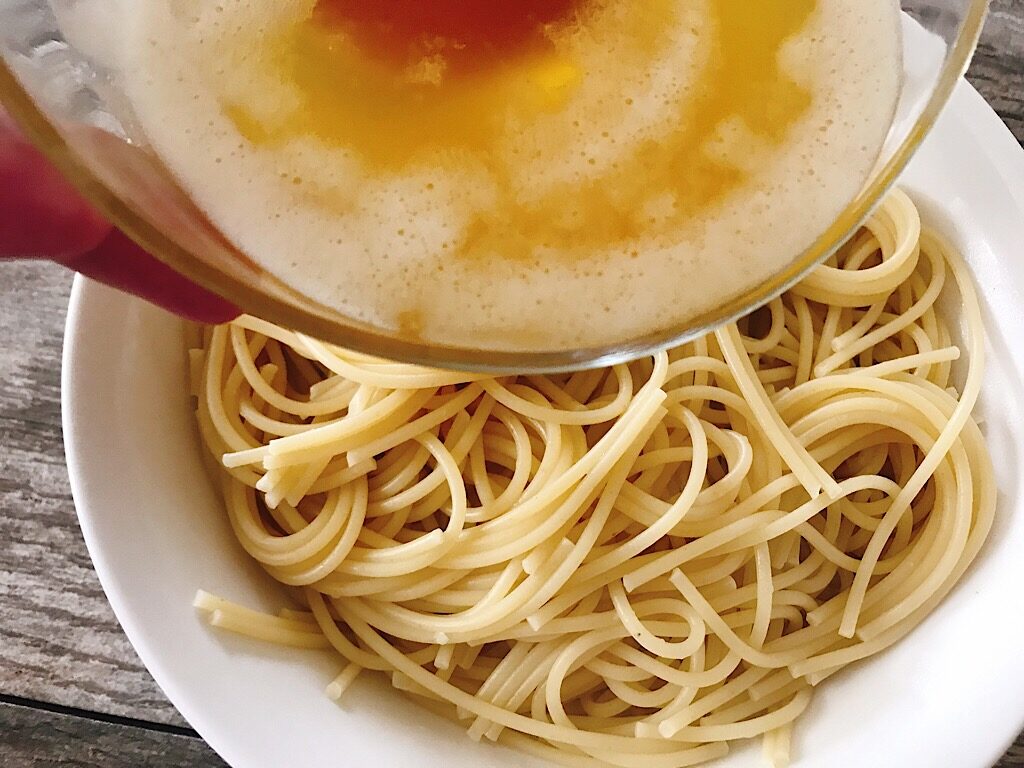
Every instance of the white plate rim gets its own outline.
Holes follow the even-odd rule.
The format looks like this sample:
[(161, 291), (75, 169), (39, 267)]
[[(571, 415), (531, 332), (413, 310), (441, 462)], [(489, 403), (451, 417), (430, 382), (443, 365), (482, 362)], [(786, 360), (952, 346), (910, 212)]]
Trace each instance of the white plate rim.
[[(78, 321), (97, 286), (79, 275), (74, 282), (69, 303), (62, 360), (61, 387), (62, 419), (66, 458), (71, 489), (84, 539), (100, 582), (115, 615), (132, 645), (156, 682), (182, 715), (220, 756), (235, 767), (255, 765), (249, 756), (239, 752), (229, 739), (223, 738), (196, 698), (178, 686), (171, 671), (161, 663), (159, 651), (144, 641), (141, 627), (127, 605), (125, 586), (111, 567), (96, 532), (89, 500), (89, 490), (82, 459), (89, 438), (80, 432), (72, 415), (79, 406), (75, 396), (76, 372), (83, 364), (76, 353), (75, 339), (81, 328)], [(1008, 129), (976, 90), (965, 81), (961, 83), (946, 109), (961, 118), (991, 162), (996, 166), (1019, 211), (1024, 215), (1024, 152)], [(1017, 713), (1007, 712), (999, 722), (987, 721), (985, 727), (992, 738), (986, 740), (987, 747), (978, 747), (976, 768), (985, 768), (998, 760), (1024, 727), (1024, 677), (1017, 682), (1022, 692), (1021, 707)]]

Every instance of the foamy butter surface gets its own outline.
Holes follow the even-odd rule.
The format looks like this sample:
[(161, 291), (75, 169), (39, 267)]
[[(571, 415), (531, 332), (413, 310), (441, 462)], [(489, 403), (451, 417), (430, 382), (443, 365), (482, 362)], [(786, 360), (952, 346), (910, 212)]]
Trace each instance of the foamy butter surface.
[(454, 71), (442, 45), (397, 62), (367, 54), (349, 28), (326, 25), (313, 0), (149, 0), (131, 5), (125, 84), (147, 139), (213, 221), (252, 259), (299, 291), (354, 318), (431, 342), (485, 349), (545, 350), (606, 345), (676, 326), (769, 278), (813, 242), (861, 187), (886, 136), (899, 90), (900, 48), (897, 6), (892, 0), (685, 0), (593, 0), (537, 30), (539, 44), (464, 75)]

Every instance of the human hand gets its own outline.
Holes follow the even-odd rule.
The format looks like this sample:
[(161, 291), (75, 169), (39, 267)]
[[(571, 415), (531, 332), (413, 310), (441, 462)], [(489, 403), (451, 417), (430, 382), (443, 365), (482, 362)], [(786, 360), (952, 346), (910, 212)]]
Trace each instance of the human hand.
[(239, 310), (227, 301), (196, 285), (147, 253), (104, 219), (21, 134), (7, 114), (0, 110), (0, 259), (35, 258), (55, 261), (99, 281), (136, 295), (186, 318), (209, 323), (226, 322), (239, 314)]

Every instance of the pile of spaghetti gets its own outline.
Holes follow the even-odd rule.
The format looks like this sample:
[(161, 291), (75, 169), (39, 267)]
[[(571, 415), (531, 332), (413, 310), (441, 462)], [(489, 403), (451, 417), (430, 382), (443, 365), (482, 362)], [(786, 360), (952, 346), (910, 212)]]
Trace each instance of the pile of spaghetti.
[[(190, 355), (198, 418), (238, 541), (298, 602), (275, 617), (200, 592), (195, 603), (217, 627), (303, 648), (333, 647), (342, 661), (327, 693), (336, 697), (364, 670), (388, 674), (396, 687), (461, 721), (473, 738), (498, 740), (570, 765), (682, 767), (724, 755), (733, 740), (763, 735), (766, 757), (777, 766), (788, 760), (790, 729), (820, 682), (850, 663), (875, 654), (904, 637), (941, 601), (976, 556), (991, 526), (996, 492), (985, 444), (971, 413), (979, 392), (983, 350), (979, 309), (966, 267), (956, 253), (925, 231), (910, 199), (897, 191), (838, 254), (768, 306), (695, 342), (630, 363), (566, 374), (487, 377), (391, 363), (330, 346), (250, 317), (203, 331)], [(945, 284), (962, 306), (957, 318), (943, 318), (936, 303)], [(965, 364), (950, 335), (949, 320), (964, 321)]]

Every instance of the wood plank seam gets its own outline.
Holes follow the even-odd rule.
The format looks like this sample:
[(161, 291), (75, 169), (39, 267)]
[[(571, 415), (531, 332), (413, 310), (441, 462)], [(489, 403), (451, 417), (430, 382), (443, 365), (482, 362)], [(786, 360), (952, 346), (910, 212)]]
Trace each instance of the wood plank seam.
[(0, 693), (0, 704), (5, 704), (26, 709), (31, 709), (89, 720), (162, 733), (199, 739), (199, 734), (191, 728), (82, 709), (49, 702), (41, 701)]

